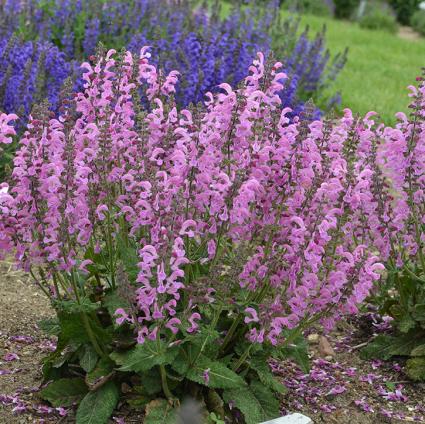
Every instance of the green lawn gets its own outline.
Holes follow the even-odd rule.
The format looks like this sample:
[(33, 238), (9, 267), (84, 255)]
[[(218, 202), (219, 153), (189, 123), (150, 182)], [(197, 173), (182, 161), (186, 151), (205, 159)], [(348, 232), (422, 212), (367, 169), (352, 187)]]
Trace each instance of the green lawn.
[(331, 52), (335, 53), (349, 47), (348, 62), (335, 83), (334, 88), (342, 92), (342, 107), (349, 107), (354, 111), (363, 114), (371, 110), (378, 111), (386, 123), (394, 122), (394, 114), (399, 111), (406, 111), (409, 100), (407, 96), (407, 86), (415, 83), (416, 76), (420, 75), (421, 68), (425, 66), (425, 39), (413, 40), (407, 40), (385, 32), (361, 29), (357, 24), (312, 16), (303, 16), (302, 22), (309, 25), (313, 31), (319, 30), (325, 23), (327, 28), (327, 45)]
[[(345, 47), (349, 47), (348, 61), (332, 88), (333, 92), (337, 90), (342, 93), (342, 108), (349, 107), (355, 112), (363, 114), (373, 110), (380, 114), (387, 124), (395, 122), (394, 114), (399, 111), (408, 112), (407, 106), (409, 102), (407, 86), (415, 83), (415, 78), (421, 73), (421, 68), (425, 66), (425, 39), (413, 40), (407, 40), (385, 32), (362, 29), (357, 24), (348, 22), (314, 16), (306, 15), (302, 17), (302, 23), (309, 26), (313, 31), (319, 31), (325, 24), (327, 28), (326, 42), (328, 47), (332, 53), (343, 51)], [(228, 4), (223, 3), (223, 14), (228, 13)], [(282, 10), (282, 16), (287, 16), (288, 12)]]

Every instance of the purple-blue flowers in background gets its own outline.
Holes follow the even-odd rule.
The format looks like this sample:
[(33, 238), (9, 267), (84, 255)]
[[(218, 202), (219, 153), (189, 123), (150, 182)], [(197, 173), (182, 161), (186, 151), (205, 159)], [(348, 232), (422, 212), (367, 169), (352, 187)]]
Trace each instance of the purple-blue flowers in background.
[(160, 65), (166, 72), (177, 69), (181, 74), (175, 100), (182, 106), (203, 101), (205, 92), (213, 90), (223, 81), (236, 84), (246, 76), (248, 68), (257, 51), (269, 52), (273, 49), (275, 59), (281, 61), (289, 77), (282, 95), (283, 105), (291, 107), (297, 113), (301, 111), (306, 100), (311, 97), (325, 109), (326, 105), (320, 97), (321, 93), (334, 79), (345, 63), (345, 53), (337, 56), (331, 62), (329, 53), (325, 49), (325, 36), (324, 31), (311, 38), (306, 30), (300, 34), (298, 21), (292, 18), (280, 23), (278, 10), (273, 2), (266, 7), (234, 5), (228, 18), (221, 19), (218, 2), (212, 7), (198, 6), (189, 0), (39, 0), (24, 2), (20, 0), (7, 0), (0, 4), (0, 109), (8, 113), (14, 112), (24, 117), (29, 114), (33, 105), (47, 97), (53, 111), (57, 109), (59, 91), (66, 78), (72, 75), (79, 81), (78, 64), (94, 53), (99, 42), (103, 43), (105, 47), (118, 49), (125, 47), (137, 53), (143, 45), (151, 46), (153, 63)]

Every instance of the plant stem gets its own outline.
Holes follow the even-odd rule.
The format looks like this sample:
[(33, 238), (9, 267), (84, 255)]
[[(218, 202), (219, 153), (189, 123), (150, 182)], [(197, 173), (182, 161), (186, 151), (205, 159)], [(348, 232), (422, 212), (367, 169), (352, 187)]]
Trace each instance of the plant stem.
[(243, 313), (239, 313), (235, 320), (233, 322), (222, 343), (220, 350), (221, 353), (225, 351), (225, 349), (233, 336), (233, 335), (240, 323), (243, 317)]
[(172, 400), (174, 399), (172, 394), (168, 386), (167, 377), (164, 365), (159, 365), (160, 373), (161, 377), (161, 381), (164, 394), (168, 400)]
[(80, 315), (82, 319), (84, 327), (86, 331), (92, 345), (98, 355), (103, 358), (105, 359), (109, 358), (107, 356), (100, 346), (92, 329), (87, 316), (83, 311)]
[(255, 343), (253, 343), (249, 345), (249, 346), (241, 356), (237, 362), (233, 367), (233, 371), (237, 372), (240, 367), (245, 361), (249, 355), (251, 349), (254, 344)]

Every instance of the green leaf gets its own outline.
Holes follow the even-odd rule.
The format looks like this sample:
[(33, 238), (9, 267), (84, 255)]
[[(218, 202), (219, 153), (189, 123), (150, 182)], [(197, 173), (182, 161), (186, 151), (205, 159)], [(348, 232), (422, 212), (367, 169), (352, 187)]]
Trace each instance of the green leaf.
[(127, 300), (124, 299), (118, 295), (116, 291), (114, 291), (109, 293), (104, 297), (103, 302), (102, 301), (104, 307), (105, 306), (109, 313), (112, 319), (113, 325), (116, 328), (120, 327), (116, 322), (114, 315), (116, 310), (120, 308), (121, 308), (127, 311), (130, 306)]
[[(140, 391), (149, 395), (154, 395), (162, 391), (161, 378), (157, 368), (150, 370), (142, 375), (141, 382)], [(135, 391), (139, 391), (139, 386), (137, 386)]]
[(308, 345), (303, 337), (297, 337), (291, 345), (283, 346), (280, 350), (280, 358), (291, 358), (299, 365), (301, 369), (304, 373), (308, 373), (310, 370), (310, 360), (308, 354)]
[(259, 380), (255, 380), (250, 383), (250, 387), (251, 391), (255, 396), (258, 400), (263, 409), (264, 419), (269, 420), (280, 416), (279, 405), (279, 401), (273, 393), (263, 384)]
[(75, 343), (69, 340), (68, 344), (62, 344), (60, 335), (58, 342), (58, 346), (64, 346), (56, 350), (49, 358), (51, 363), (54, 368), (59, 368), (72, 358), (79, 348), (81, 343)]
[(210, 411), (213, 413), (217, 414), (217, 416), (223, 419), (225, 415), (223, 399), (221, 397), (215, 390), (211, 389), (209, 389), (206, 396), (204, 396), (204, 398), (208, 411)]
[(375, 358), (380, 359), (387, 360), (394, 356), (409, 356), (414, 349), (424, 343), (423, 342), (422, 335), (416, 331), (394, 337), (395, 336), (381, 335), (377, 336), (370, 344), (361, 350), (360, 354), (361, 358), (366, 360)]
[(83, 380), (79, 378), (64, 378), (52, 382), (46, 387), (39, 392), (42, 398), (48, 401), (55, 407), (67, 407), (79, 402), (84, 397), (88, 391), (88, 389)]
[(93, 302), (87, 297), (83, 297), (78, 301), (68, 300), (61, 302), (57, 302), (57, 308), (63, 312), (67, 314), (75, 314), (77, 315), (81, 313), (91, 313), (96, 311), (101, 305), (97, 302)]
[(107, 424), (108, 421), (119, 400), (119, 391), (115, 384), (110, 381), (105, 384), (97, 390), (93, 392), (89, 392), (82, 400), (78, 408), (76, 416), (76, 424)]
[(257, 374), (260, 380), (264, 385), (270, 389), (275, 392), (281, 393), (286, 393), (287, 391), (286, 387), (275, 378), (271, 372), (268, 364), (266, 355), (260, 355), (253, 357), (250, 361), (250, 366)]
[(415, 328), (416, 324), (416, 323), (412, 318), (409, 313), (405, 313), (407, 314), (404, 314), (399, 322), (398, 321), (398, 326), (399, 330), (403, 333), (407, 333), (414, 328)]
[(88, 344), (86, 344), (83, 348), (83, 352), (80, 359), (80, 364), (83, 369), (88, 373), (92, 371), (95, 367), (99, 357), (98, 356), (95, 350), (92, 345)]
[(145, 413), (144, 424), (169, 424), (175, 422), (175, 409), (164, 399), (157, 399), (150, 402), (146, 407)]
[(219, 337), (219, 332), (214, 329), (207, 327), (202, 327), (199, 332), (194, 335), (189, 335), (184, 339), (189, 343), (194, 346), (193, 354), (197, 355), (199, 352), (204, 354), (209, 357), (214, 358), (216, 357), (218, 353), (220, 348), (220, 344), (215, 342)]
[(112, 361), (102, 358), (98, 362), (95, 368), (91, 371), (86, 374), (85, 380), (87, 385), (91, 388), (109, 375), (113, 370), (114, 365)]
[(56, 318), (51, 318), (53, 319), (48, 319), (40, 320), (37, 324), (40, 330), (41, 330), (48, 335), (53, 335), (57, 336), (59, 335), (61, 330), (59, 320)]
[[(191, 366), (191, 367), (186, 370), (182, 369), (180, 361), (173, 362), (172, 367), (178, 372), (185, 375), (190, 380), (214, 389), (223, 389), (240, 387), (246, 385), (245, 381), (240, 376), (220, 362), (211, 360), (207, 357), (201, 354)], [(204, 378), (204, 372), (208, 369), (209, 380), (207, 384)]]
[(360, 357), (365, 360), (374, 359), (376, 358), (386, 360), (390, 359), (392, 355), (391, 353), (392, 345), (395, 340), (395, 338), (391, 336), (385, 335), (378, 335), (375, 339), (360, 351)]
[(412, 350), (411, 355), (412, 356), (418, 357), (421, 356), (425, 356), (425, 344), (421, 344), (423, 345), (418, 346)]
[(165, 365), (170, 363), (174, 360), (178, 353), (178, 348), (176, 347), (170, 348), (162, 341), (158, 343), (157, 341), (146, 340), (143, 344), (138, 344), (135, 348), (128, 352), (124, 353), (118, 353), (114, 352), (109, 356), (120, 366), (119, 370), (122, 371), (145, 372), (157, 365)]
[[(71, 341), (75, 344), (91, 343), (85, 327), (82, 323), (82, 318), (81, 314), (71, 314), (60, 312), (58, 316), (60, 322), (61, 330), (60, 336), (67, 342)], [(96, 336), (106, 344), (111, 341), (111, 335), (109, 331), (103, 328), (95, 321), (88, 316), (87, 317), (91, 330)]]
[(406, 366), (406, 371), (409, 377), (414, 380), (419, 381), (425, 380), (425, 357), (415, 357), (417, 358), (412, 358), (407, 361)]
[(62, 312), (58, 314), (58, 318), (60, 323), (61, 332), (61, 336), (67, 341), (71, 340), (76, 343), (89, 343), (90, 341), (85, 329), (81, 322), (81, 316), (78, 314), (70, 314)]
[(245, 387), (234, 389), (229, 389), (224, 391), (223, 396), (224, 400), (228, 403), (232, 402), (242, 413), (244, 415), (246, 424), (257, 424), (263, 421), (275, 418), (279, 416), (279, 402), (274, 396), (272, 392), (259, 382), (254, 381), (249, 387)]
[(385, 381), (385, 386), (391, 391), (395, 391), (396, 389), (396, 384), (393, 382), (391, 382), (387, 381), (386, 383)]
[(411, 312), (413, 319), (414, 319), (419, 322), (425, 322), (425, 304), (424, 304), (420, 303), (422, 304), (417, 304), (413, 307)]
[(121, 261), (124, 267), (126, 273), (130, 282), (134, 282), (138, 276), (139, 270), (138, 264), (140, 260), (138, 253), (138, 246), (135, 244), (129, 246), (123, 239), (122, 237), (116, 237), (117, 246), (117, 250)]

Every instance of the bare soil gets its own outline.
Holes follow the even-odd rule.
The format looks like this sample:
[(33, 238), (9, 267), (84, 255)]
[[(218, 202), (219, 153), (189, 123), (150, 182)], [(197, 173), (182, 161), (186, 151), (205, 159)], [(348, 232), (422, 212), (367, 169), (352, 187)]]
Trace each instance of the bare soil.
[[(15, 269), (11, 262), (3, 261), (0, 266), (0, 395), (24, 398), (30, 412), (32, 403), (38, 403), (33, 391), (41, 384), (41, 361), (51, 347), (51, 341), (45, 338), (36, 326), (38, 321), (54, 314), (45, 295), (34, 286), (28, 275)], [(11, 410), (20, 405), (16, 402), (6, 407), (0, 407), (0, 423), (8, 424), (19, 423), (42, 423), (42, 416), (30, 414), (15, 414)], [(5, 360), (8, 354), (16, 354), (19, 359), (9, 361)]]
[(421, 39), (421, 35), (410, 27), (406, 26), (400, 26), (398, 34), (399, 37), (404, 39), (411, 40), (415, 41)]

